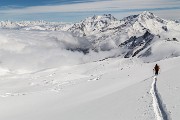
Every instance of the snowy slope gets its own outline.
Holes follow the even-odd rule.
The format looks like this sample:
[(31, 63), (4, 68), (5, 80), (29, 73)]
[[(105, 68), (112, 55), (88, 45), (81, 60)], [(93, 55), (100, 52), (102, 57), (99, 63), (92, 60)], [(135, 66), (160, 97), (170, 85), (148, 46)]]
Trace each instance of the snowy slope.
[[(157, 118), (154, 111), (155, 109), (153, 105), (153, 98), (150, 92), (153, 81), (152, 70), (154, 63), (143, 63), (137, 60), (113, 58), (98, 62), (89, 63), (81, 65), (61, 67), (59, 68), (50, 69), (30, 74), (16, 75), (1, 77), (0, 83), (1, 89), (1, 94), (0, 101), (1, 105), (0, 112), (1, 113), (0, 118), (7, 120), (21, 120), (25, 119), (29, 120), (36, 119), (40, 120), (59, 119), (69, 120), (73, 119), (84, 120), (84, 119), (91, 120), (98, 120), (100, 119), (107, 120), (111, 119), (116, 120), (122, 119), (143, 120), (156, 120)], [(179, 90), (178, 78), (175, 71), (179, 71), (179, 58), (175, 58), (173, 59), (165, 60), (159, 62), (162, 70), (157, 79), (157, 88), (167, 112), (168, 116), (174, 120), (178, 120), (180, 107), (178, 102), (180, 97), (178, 94)], [(17, 104), (13, 104), (15, 100)], [(167, 73), (170, 77), (167, 77)]]

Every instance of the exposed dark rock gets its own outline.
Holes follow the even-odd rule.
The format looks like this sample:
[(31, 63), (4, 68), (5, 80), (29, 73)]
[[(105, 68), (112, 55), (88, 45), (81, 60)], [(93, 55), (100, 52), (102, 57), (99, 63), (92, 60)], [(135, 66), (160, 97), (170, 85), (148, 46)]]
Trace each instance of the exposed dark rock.
[(167, 26), (162, 26), (162, 28), (164, 31), (168, 31)]
[(138, 37), (134, 36), (132, 37), (128, 40), (123, 43), (120, 44), (120, 47), (123, 47), (129, 50), (125, 55), (124, 57), (127, 58), (136, 56), (136, 55), (149, 46), (154, 37), (155, 36), (148, 31), (146, 31), (143, 36)]

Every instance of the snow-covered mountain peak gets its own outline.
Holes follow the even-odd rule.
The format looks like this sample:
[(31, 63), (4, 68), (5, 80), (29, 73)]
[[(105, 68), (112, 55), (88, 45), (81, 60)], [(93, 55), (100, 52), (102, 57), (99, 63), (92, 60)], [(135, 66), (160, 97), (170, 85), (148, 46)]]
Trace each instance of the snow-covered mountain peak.
[(143, 12), (137, 15), (133, 15), (126, 17), (121, 20), (122, 21), (133, 24), (133, 23), (138, 22), (142, 23), (140, 22), (146, 22), (150, 20), (164, 24), (168, 23), (167, 22), (166, 20), (162, 19), (150, 12), (146, 11)]
[(94, 15), (93, 17), (89, 17), (82, 21), (82, 23), (88, 22), (86, 23), (91, 22), (100, 22), (101, 21), (106, 22), (113, 21), (117, 21), (117, 19), (113, 16), (110, 14), (105, 14), (101, 15)]
[(111, 20), (116, 21), (117, 19), (113, 16), (110, 14), (105, 14), (101, 15), (94, 15), (93, 17), (89, 17), (89, 19), (91, 19), (95, 21), (106, 20), (106, 21)]
[(154, 18), (158, 16), (156, 16), (152, 13), (147, 11), (145, 11), (140, 14), (139, 15), (139, 16), (143, 17)]
[[(144, 34), (147, 30), (156, 35), (157, 35), (163, 32), (168, 30), (168, 29), (167, 25), (170, 21), (162, 19), (150, 12), (145, 11), (140, 14), (138, 15), (133, 15), (126, 17), (120, 21), (123, 22), (124, 22), (124, 26), (123, 26), (126, 30), (128, 32), (129, 36), (133, 35), (131, 34), (139, 36)], [(174, 21), (173, 23), (175, 23)]]
[(79, 36), (87, 36), (97, 34), (103, 31), (109, 27), (115, 27), (115, 24), (117, 24), (121, 22), (115, 18), (115, 17), (110, 14), (105, 14), (101, 16), (98, 16), (94, 15), (93, 17), (89, 17), (82, 21), (78, 23), (76, 23), (68, 30), (73, 33), (74, 33)]
[(161, 18), (160, 18), (152, 13), (150, 12), (145, 11), (143, 12), (142, 13), (138, 15), (138, 19), (141, 20), (145, 20), (145, 21), (149, 20), (153, 20), (160, 23), (165, 24), (167, 23), (167, 21)]
[(154, 19), (161, 19), (159, 18), (152, 13), (150, 12), (145, 11), (140, 14), (136, 15), (131, 15), (122, 19), (121, 21), (123, 21), (127, 23), (128, 23), (128, 22), (132, 24), (133, 23), (137, 21), (140, 22), (146, 22), (146, 20), (152, 19), (156, 20)]

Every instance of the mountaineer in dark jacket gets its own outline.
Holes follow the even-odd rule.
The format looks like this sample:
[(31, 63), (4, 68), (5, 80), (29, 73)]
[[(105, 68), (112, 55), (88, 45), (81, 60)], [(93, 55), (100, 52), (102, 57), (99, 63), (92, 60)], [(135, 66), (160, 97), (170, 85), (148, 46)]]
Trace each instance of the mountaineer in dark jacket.
[(160, 67), (156, 64), (153, 70), (155, 71), (155, 75), (158, 75), (160, 68)]

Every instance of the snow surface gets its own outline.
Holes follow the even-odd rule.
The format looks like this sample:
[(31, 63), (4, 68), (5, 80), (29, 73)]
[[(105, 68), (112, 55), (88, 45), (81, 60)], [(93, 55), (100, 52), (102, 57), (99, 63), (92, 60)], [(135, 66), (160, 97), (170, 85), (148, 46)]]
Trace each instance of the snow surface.
[[(21, 29), (0, 29), (0, 116), (0, 120), (81, 120), (172, 120), (179, 120), (180, 116), (180, 98), (179, 94), (180, 90), (179, 74), (180, 66), (180, 46), (179, 42), (180, 38), (179, 33), (178, 23), (171, 22), (163, 20), (148, 12), (143, 12), (142, 14), (128, 17), (119, 22), (112, 15), (94, 16), (94, 21), (99, 28), (88, 36), (76, 36), (70, 29), (63, 31), (49, 30), (41, 29), (37, 23), (32, 23), (36, 25), (28, 26), (29, 30), (24, 27)], [(136, 23), (140, 20), (144, 27), (145, 22), (149, 21), (146, 30), (152, 22), (153, 27), (147, 31), (141, 31), (137, 25), (141, 25)], [(153, 68), (156, 63), (160, 65), (160, 74), (155, 77), (153, 72)], [(123, 28), (121, 23), (127, 24), (121, 32), (113, 32), (119, 28), (114, 27), (119, 24)], [(131, 52), (138, 54), (134, 57), (124, 58), (124, 55)], [(160, 24), (174, 26), (165, 31)], [(105, 26), (108, 28), (115, 28), (114, 30), (110, 29), (104, 32), (98, 30), (105, 30)], [(92, 18), (88, 18), (84, 21), (90, 25), (88, 22)], [(94, 50), (97, 45), (102, 49)], [(137, 34), (133, 41), (129, 39)], [(38, 24), (44, 25), (44, 21)], [(105, 38), (104, 35), (108, 35), (108, 39)], [(111, 32), (115, 35), (110, 37)], [(122, 42), (125, 45), (119, 46)], [(91, 29), (86, 29), (86, 33)], [(93, 27), (96, 24), (92, 23)], [(76, 28), (77, 26), (70, 26)], [(157, 26), (159, 28), (154, 30)], [(97, 41), (95, 44), (93, 40)], [(120, 37), (116, 36), (123, 35)]]
[[(101, 119), (105, 120), (114, 119), (112, 120), (124, 119), (151, 120), (156, 118), (154, 111), (153, 99), (150, 93), (151, 85), (153, 83), (153, 74), (152, 69), (155, 63), (143, 63), (137, 60), (113, 58), (102, 61), (89, 63), (81, 65), (69, 66), (50, 69), (28, 74), (6, 76), (2, 76), (0, 82), (0, 101), (1, 105), (0, 112), (1, 113), (0, 118), (6, 120), (23, 120), (25, 119), (30, 120), (35, 119), (39, 120), (60, 119), (66, 120), (77, 119), (97, 120)], [(175, 71), (179, 71), (179, 67), (178, 65), (180, 57), (158, 62), (161, 67), (161, 72), (157, 79), (157, 88), (166, 107), (169, 115), (173, 120), (178, 120), (180, 107), (178, 102), (180, 98), (178, 94), (179, 92), (178, 76)], [(175, 75), (172, 73), (175, 72)]]

